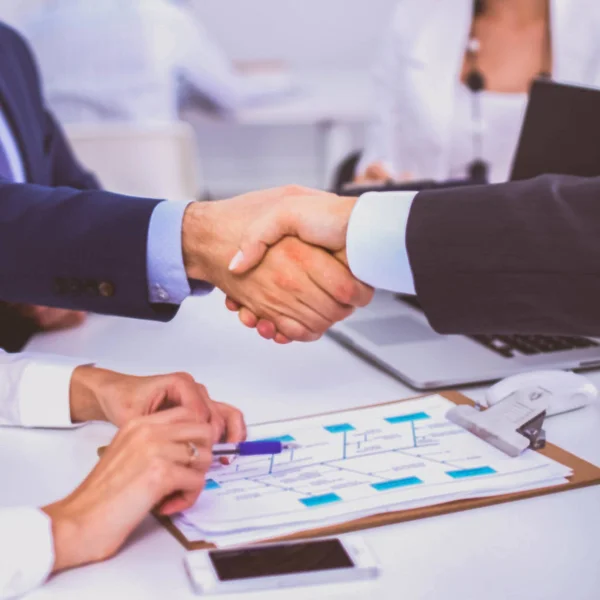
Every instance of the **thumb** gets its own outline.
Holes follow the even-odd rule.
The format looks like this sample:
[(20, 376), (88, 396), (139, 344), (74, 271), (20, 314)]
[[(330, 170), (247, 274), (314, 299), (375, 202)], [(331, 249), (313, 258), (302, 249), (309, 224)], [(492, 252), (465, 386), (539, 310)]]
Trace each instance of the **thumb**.
[(242, 238), (238, 251), (233, 258), (229, 266), (229, 270), (238, 275), (243, 274), (255, 267), (261, 262), (269, 248), (288, 235), (293, 234), (289, 212), (282, 207), (271, 210), (268, 214), (254, 222), (248, 229)]

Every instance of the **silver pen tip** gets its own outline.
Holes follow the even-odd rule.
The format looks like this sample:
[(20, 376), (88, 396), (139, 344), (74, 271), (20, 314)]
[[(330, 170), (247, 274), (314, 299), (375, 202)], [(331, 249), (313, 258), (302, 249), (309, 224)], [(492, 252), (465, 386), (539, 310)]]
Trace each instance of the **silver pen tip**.
[(291, 443), (284, 443), (282, 447), (283, 447), (284, 450), (293, 450), (301, 448), (301, 445), (297, 443), (293, 442), (289, 442)]

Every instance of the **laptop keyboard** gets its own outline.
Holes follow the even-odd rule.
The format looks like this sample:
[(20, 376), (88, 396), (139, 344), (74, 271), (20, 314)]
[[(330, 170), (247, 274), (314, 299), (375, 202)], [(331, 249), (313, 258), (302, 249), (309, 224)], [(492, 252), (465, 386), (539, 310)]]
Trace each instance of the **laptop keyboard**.
[(528, 356), (570, 350), (595, 347), (599, 344), (591, 339), (580, 337), (529, 335), (472, 335), (467, 337), (479, 343), (489, 349), (507, 358), (512, 358), (515, 351)]
[[(528, 356), (571, 350), (590, 348), (599, 346), (598, 342), (589, 338), (573, 336), (518, 335), (495, 335), (473, 335), (465, 336), (506, 358), (511, 358), (515, 356), (515, 352)], [(421, 311), (422, 309), (416, 297), (400, 295), (396, 297), (401, 301)]]

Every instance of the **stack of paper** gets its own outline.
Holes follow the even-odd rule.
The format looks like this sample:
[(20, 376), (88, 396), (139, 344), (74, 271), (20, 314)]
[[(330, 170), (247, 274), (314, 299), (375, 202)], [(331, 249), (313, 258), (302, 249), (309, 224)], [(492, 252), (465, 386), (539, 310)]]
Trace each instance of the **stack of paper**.
[(190, 541), (204, 540), (225, 547), (340, 523), (360, 517), (462, 499), (502, 494), (562, 484), (571, 473), (570, 469), (533, 451), (527, 451), (517, 458), (511, 458), (445, 418), (446, 412), (455, 405), (442, 396), (434, 395), (425, 398), (328, 415), (252, 427), (248, 439), (275, 439), (298, 442), (302, 448), (271, 456), (239, 458), (230, 466), (213, 465), (205, 490), (196, 505), (175, 519), (175, 524)]

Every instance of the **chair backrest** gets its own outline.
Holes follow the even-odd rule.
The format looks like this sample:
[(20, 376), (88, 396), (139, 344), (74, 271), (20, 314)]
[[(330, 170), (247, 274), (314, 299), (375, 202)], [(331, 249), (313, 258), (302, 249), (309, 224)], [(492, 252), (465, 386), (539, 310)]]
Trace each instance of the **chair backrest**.
[(96, 174), (104, 188), (110, 191), (126, 194), (153, 198), (180, 199), (197, 199), (201, 194), (201, 168), (195, 140), (195, 132), (189, 124), (180, 122), (147, 124), (143, 123), (104, 123), (65, 125), (65, 131), (77, 157), (84, 166)]

